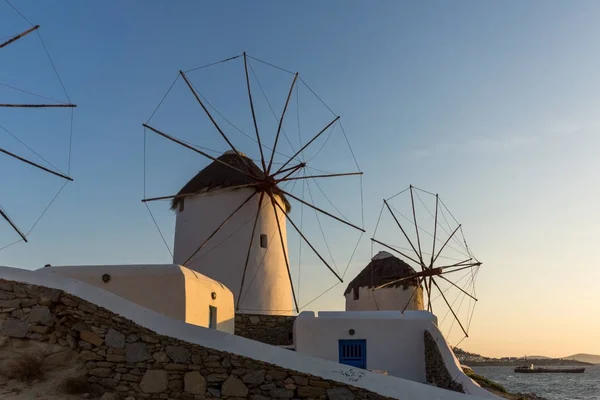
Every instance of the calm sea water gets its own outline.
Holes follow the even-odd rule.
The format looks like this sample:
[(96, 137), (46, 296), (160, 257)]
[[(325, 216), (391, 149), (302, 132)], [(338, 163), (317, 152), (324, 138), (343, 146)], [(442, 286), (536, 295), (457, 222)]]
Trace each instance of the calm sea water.
[(586, 371), (582, 374), (524, 374), (514, 373), (514, 367), (478, 367), (472, 368), (475, 372), (501, 384), (510, 392), (533, 392), (550, 400), (600, 400), (600, 365), (596, 366), (586, 366)]

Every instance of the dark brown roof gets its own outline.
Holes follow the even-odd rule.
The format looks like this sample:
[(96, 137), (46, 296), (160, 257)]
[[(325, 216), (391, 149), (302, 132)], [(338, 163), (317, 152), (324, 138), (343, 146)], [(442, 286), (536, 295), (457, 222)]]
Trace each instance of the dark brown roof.
[[(412, 267), (402, 260), (393, 256), (382, 258), (375, 257), (371, 261), (348, 285), (343, 295), (345, 295), (354, 289), (361, 287), (373, 288), (392, 281), (417, 273)], [(410, 286), (418, 286), (418, 278), (401, 281), (390, 285), (387, 287), (398, 287), (402, 286), (406, 289)]]
[[(214, 161), (203, 169), (190, 180), (177, 194), (179, 196), (183, 194), (188, 195), (193, 195), (211, 190), (254, 183), (255, 180), (240, 172), (228, 167), (220, 162)], [(264, 178), (265, 174), (253, 161), (244, 155), (240, 155), (245, 161), (244, 163), (234, 152), (226, 152), (217, 159), (228, 164), (240, 170), (260, 178)], [(277, 187), (274, 193), (279, 195), (283, 200), (286, 210), (289, 212), (291, 208), (290, 204)], [(171, 202), (171, 209), (176, 210), (182, 197), (176, 197)]]

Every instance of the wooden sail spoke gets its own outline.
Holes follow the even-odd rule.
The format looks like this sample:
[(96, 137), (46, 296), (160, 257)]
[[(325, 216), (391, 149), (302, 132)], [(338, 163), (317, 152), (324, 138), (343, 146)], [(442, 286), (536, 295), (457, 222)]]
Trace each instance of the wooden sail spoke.
[(281, 172), (285, 167), (290, 162), (294, 159), (305, 149), (311, 144), (321, 135), (336, 122), (338, 121), (340, 117), (338, 116), (328, 124), (318, 133), (309, 141), (303, 146), (291, 157), (282, 165), (274, 175)]
[(433, 278), (431, 278), (433, 283), (437, 288), (440, 292), (440, 293), (453, 315), (456, 320), (467, 338), (469, 336), (467, 332), (463, 326), (460, 320), (454, 311), (452, 307), (446, 298), (446, 297), (441, 289), (438, 285)]
[(434, 259), (432, 264), (435, 263), (435, 262), (439, 256), (450, 240), (461, 227), (461, 225), (458, 225), (458, 226), (452, 233), (444, 243), (442, 247), (439, 250), (435, 258)]
[(441, 266), (441, 268), (448, 268), (461, 266), (465, 265), (469, 263), (473, 260), (473, 258), (469, 258), (469, 259), (462, 261), (458, 262), (454, 264), (449, 265)]
[(282, 182), (287, 180), (287, 178), (288, 178), (299, 170), (305, 167), (306, 165), (305, 163), (301, 163), (292, 168), (290, 170), (283, 178), (276, 180), (276, 183)]
[[(205, 113), (209, 118), (213, 125), (224, 139), (232, 150), (245, 165), (249, 166), (247, 161), (238, 151), (217, 123), (209, 111), (204, 104), (184, 72), (180, 70), (180, 74), (188, 87)], [(258, 177), (251, 175), (253, 178), (257, 179)]]
[(277, 175), (291, 171), (294, 172), (298, 170), (298, 169), (306, 166), (306, 163), (302, 162), (294, 166), (286, 168), (282, 170), (276, 172), (271, 175), (271, 177), (275, 177)]
[(60, 177), (69, 181), (73, 181), (74, 179), (62, 173), (54, 171), (41, 165), (29, 160), (19, 156), (0, 147), (0, 152), (5, 154), (20, 161), (44, 171), (56, 176)]
[(474, 296), (467, 292), (463, 289), (457, 285), (453, 282), (443, 276), (443, 275), (439, 275), (440, 278), (446, 281), (474, 300), (477, 301), (478, 301), (478, 299), (474, 297)]
[(257, 192), (253, 192), (250, 196), (247, 197), (245, 201), (236, 208), (217, 228), (201, 243), (198, 247), (188, 258), (182, 265), (187, 267), (187, 265), (204, 246), (210, 239), (215, 236), (218, 232), (235, 214), (257, 194)]
[(176, 143), (201, 155), (211, 160), (219, 163), (226, 166), (231, 169), (243, 174), (248, 177), (258, 181), (258, 178), (253, 175), (248, 174), (248, 173), (237, 168), (232, 165), (210, 155), (180, 140), (157, 129), (145, 123), (144, 122), (143, 126), (148, 129), (167, 139)]
[[(314, 247), (293, 221), (288, 214), (287, 219), (304, 241), (311, 249), (317, 256), (335, 276), (339, 281), (343, 283), (343, 280), (338, 274), (326, 261)], [(284, 209), (275, 201), (274, 203), (281, 211), (285, 213)]]
[(433, 267), (434, 261), (435, 248), (437, 236), (437, 228), (438, 222), (437, 224), (438, 216), (438, 208), (439, 198), (438, 194), (435, 195), (436, 199), (436, 205), (434, 223), (434, 232), (432, 248), (431, 255), (430, 268)]
[(77, 107), (77, 105), (68, 103), (70, 104), (0, 104), (0, 108), (73, 108)]
[(8, 40), (0, 44), (0, 49), (1, 49), (20, 39), (24, 37), (30, 33), (40, 28), (40, 25), (37, 25), (30, 28), (23, 32), (14, 36)]
[(261, 162), (263, 170), (266, 174), (267, 169), (263, 151), (261, 140), (259, 133), (252, 96), (249, 75), (248, 73), (247, 56), (245, 51), (243, 54), (245, 73), (248, 94), (249, 100), (252, 116), (254, 126), (259, 148), (261, 157)]
[(447, 271), (443, 271), (442, 274), (446, 274), (456, 272), (467, 269), (480, 266), (482, 264), (479, 262), (475, 263), (469, 264), (468, 265), (452, 270)]
[(423, 264), (423, 268), (426, 265), (423, 263), (423, 259), (421, 247), (419, 231), (416, 216), (416, 212), (414, 202), (413, 191), (413, 187), (414, 186), (410, 185), (410, 192), (412, 209), (413, 219), (414, 224), (416, 233), (418, 248), (419, 259), (420, 259)]
[[(205, 192), (199, 192), (195, 194), (216, 194), (222, 192), (229, 191), (237, 189), (252, 187), (256, 186), (260, 184), (260, 182), (253, 183), (234, 186), (225, 187), (221, 189), (210, 190)], [(146, 198), (141, 200), (143, 203), (148, 202), (165, 200), (170, 199), (176, 199), (192, 195), (192, 193), (182, 193), (182, 194), (163, 196), (150, 198)]]
[(348, 222), (325, 211), (320, 208), (313, 205), (282, 189), (280, 189), (285, 195), (290, 197), (315, 210), (340, 222), (356, 229), (362, 232), (365, 232), (365, 230), (353, 224)]
[(267, 169), (267, 175), (269, 175), (271, 170), (272, 165), (278, 142), (283, 122), (289, 103), (292, 93), (298, 77), (298, 73), (295, 73), (283, 110), (280, 118), (276, 135), (269, 163)]
[(370, 240), (381, 245), (391, 250), (396, 252), (410, 260), (419, 265), (421, 265), (420, 262), (405, 254), (399, 250), (380, 241), (376, 239), (372, 238)]
[(361, 175), (364, 173), (362, 172), (352, 172), (348, 173), (327, 174), (321, 175), (310, 175), (299, 177), (295, 177), (289, 178), (285, 177), (278, 180), (277, 182), (291, 181), (296, 180), (310, 179), (321, 178), (340, 177), (345, 176), (350, 176)]
[(0, 215), (3, 219), (9, 223), (9, 224), (17, 234), (21, 237), (23, 241), (28, 242), (27, 238), (13, 222), (5, 212), (1, 209), (0, 210)]
[(396, 223), (409, 243), (419, 260), (418, 264), (422, 267), (420, 268), (424, 269), (425, 267), (422, 258), (420, 254), (415, 247), (405, 231), (399, 221), (396, 217), (391, 208), (386, 200), (384, 200), (384, 204), (388, 209)]
[(442, 271), (440, 268), (433, 268), (431, 269), (427, 269), (423, 271), (415, 273), (409, 276), (404, 277), (390, 281), (376, 287), (374, 290), (382, 289), (383, 288), (407, 280), (418, 278), (423, 278), (441, 275)]
[(245, 261), (244, 268), (241, 281), (237, 304), (236, 306), (236, 310), (239, 310), (241, 300), (242, 296), (246, 273), (250, 257), (252, 246), (254, 242), (254, 236), (256, 229), (257, 223), (259, 218), (263, 200), (264, 200), (265, 192), (261, 192), (258, 204), (257, 212), (254, 221), (251, 235), (248, 249)]
[(277, 224), (280, 241), (282, 248), (287, 270), (292, 293), (295, 306), (296, 312), (299, 312), (299, 309), (293, 283), (288, 257), (283, 236), (281, 229), (279, 218), (277, 214), (277, 207), (279, 207), (283, 214), (286, 215), (285, 211), (284, 211), (271, 194), (269, 194), (270, 199), (274, 212), (274, 214)]
[(411, 295), (403, 308), (401, 312), (403, 314), (406, 310), (410, 304), (411, 300), (412, 300), (421, 284), (422, 280), (420, 278), (418, 281), (418, 285), (416, 286), (415, 287), (411, 294)]

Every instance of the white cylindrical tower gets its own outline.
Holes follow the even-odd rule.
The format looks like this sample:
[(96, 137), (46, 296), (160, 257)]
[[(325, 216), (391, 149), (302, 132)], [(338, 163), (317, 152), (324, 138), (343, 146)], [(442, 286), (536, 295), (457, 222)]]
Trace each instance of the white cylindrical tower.
[(416, 279), (408, 279), (377, 290), (372, 289), (383, 284), (415, 274), (415, 270), (405, 262), (385, 251), (380, 251), (370, 262), (349, 284), (344, 293), (346, 300), (346, 311), (363, 311), (406, 310), (423, 310), (423, 290)]
[[(238, 313), (288, 315), (294, 314), (291, 288), (284, 255), (287, 251), (286, 228), (286, 216), (278, 207), (274, 210), (270, 197), (265, 192), (260, 210), (258, 209), (261, 193), (257, 193), (231, 217), (231, 215), (248, 197), (257, 191), (254, 187), (248, 188), (234, 188), (238, 186), (253, 183), (252, 179), (235, 170), (215, 161), (201, 171), (180, 190), (179, 195), (185, 196), (173, 199), (172, 208), (177, 212), (174, 247), (174, 264), (181, 264), (222, 283), (233, 292)], [(233, 152), (226, 152), (218, 159), (240, 170), (262, 177), (264, 173), (248, 158), (244, 157), (246, 164)], [(289, 211), (289, 204), (283, 196), (272, 189), (276, 200), (283, 209)], [(208, 239), (201, 250), (186, 263), (199, 246)], [(258, 218), (253, 237), (252, 229), (258, 212)], [(277, 218), (281, 229), (283, 245), (279, 234)], [(211, 237), (217, 228), (226, 220), (225, 224)], [(250, 254), (247, 265), (246, 260), (250, 247)]]

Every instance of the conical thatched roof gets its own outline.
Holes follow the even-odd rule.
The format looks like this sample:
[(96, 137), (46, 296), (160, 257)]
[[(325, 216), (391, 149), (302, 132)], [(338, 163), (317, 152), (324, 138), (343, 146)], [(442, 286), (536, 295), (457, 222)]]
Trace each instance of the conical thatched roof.
[[(253, 183), (256, 181), (240, 172), (228, 167), (217, 161), (214, 161), (203, 169), (190, 180), (176, 195), (192, 195), (213, 190)], [(240, 170), (255, 176), (261, 179), (265, 177), (265, 173), (249, 158), (242, 154), (240, 155), (245, 161), (244, 163), (233, 151), (229, 151), (218, 157), (218, 160), (226, 163)], [(276, 186), (272, 192), (280, 196), (284, 204), (285, 209), (289, 212), (292, 207)], [(176, 197), (171, 202), (171, 210), (178, 210), (179, 204), (183, 197)]]
[[(415, 274), (416, 272), (412, 267), (402, 260), (384, 251), (380, 251), (365, 268), (349, 283), (344, 293), (344, 296), (354, 289), (361, 287), (373, 288), (389, 282)], [(405, 290), (410, 286), (414, 287), (418, 285), (418, 278), (413, 279), (409, 279), (389, 285), (388, 287), (404, 287)]]

